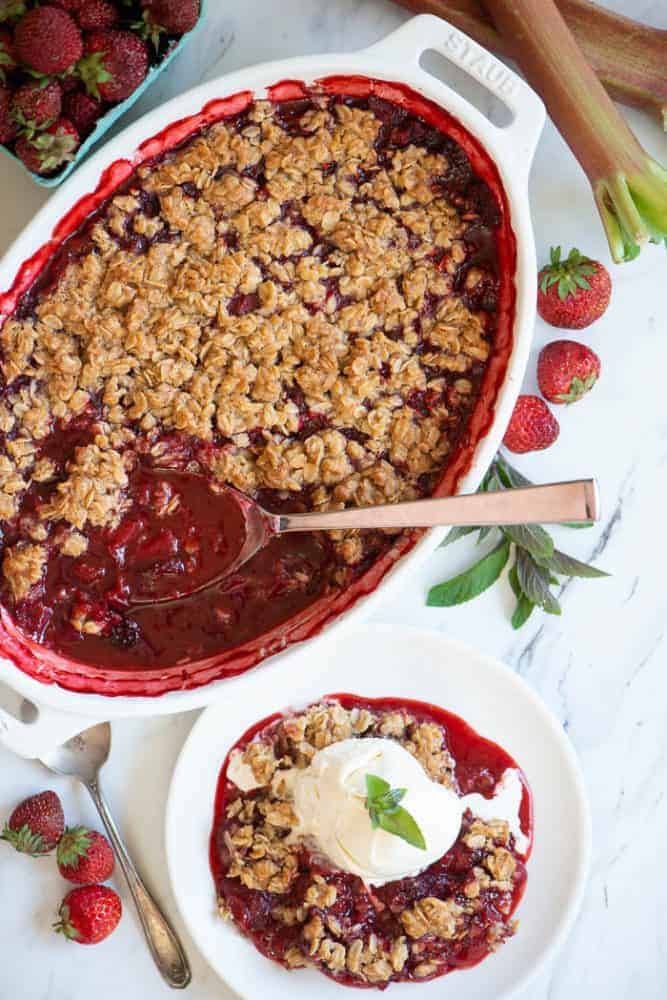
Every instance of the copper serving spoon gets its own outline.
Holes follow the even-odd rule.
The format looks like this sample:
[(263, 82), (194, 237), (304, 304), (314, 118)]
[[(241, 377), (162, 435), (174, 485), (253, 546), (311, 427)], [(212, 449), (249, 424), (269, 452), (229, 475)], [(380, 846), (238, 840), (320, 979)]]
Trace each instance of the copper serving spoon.
[[(271, 513), (251, 498), (228, 486), (216, 487), (217, 492), (211, 494), (211, 503), (236, 504), (243, 518), (244, 531), (225, 565), (208, 579), (191, 582), (184, 574), (182, 587), (176, 584), (167, 596), (133, 595), (130, 604), (137, 605), (164, 603), (199, 593), (237, 571), (274, 537), (290, 532), (326, 531), (352, 529), (390, 529), (423, 528), (438, 526), (495, 526), (517, 524), (580, 523), (598, 521), (600, 516), (598, 489), (594, 478), (527, 487), (504, 491), (469, 494), (366, 507), (306, 513)], [(154, 470), (166, 474), (170, 470)]]

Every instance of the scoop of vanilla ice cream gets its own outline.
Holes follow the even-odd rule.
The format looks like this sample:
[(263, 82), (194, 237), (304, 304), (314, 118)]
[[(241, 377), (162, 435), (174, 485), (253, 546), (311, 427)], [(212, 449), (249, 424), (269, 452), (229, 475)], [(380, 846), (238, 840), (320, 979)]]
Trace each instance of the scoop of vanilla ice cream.
[[(317, 752), (307, 769), (293, 772), (294, 809), (299, 820), (298, 834), (312, 837), (320, 852), (338, 867), (361, 877), (366, 883), (377, 886), (403, 877), (414, 876), (445, 854), (457, 839), (460, 830), (463, 808), (461, 799), (450, 789), (431, 780), (417, 759), (397, 742), (381, 738), (350, 739), (337, 742)], [(425, 851), (380, 828), (374, 830), (366, 806), (366, 777), (369, 773), (385, 779), (392, 788), (406, 788), (407, 792), (400, 804), (412, 815), (422, 832), (426, 845)]]

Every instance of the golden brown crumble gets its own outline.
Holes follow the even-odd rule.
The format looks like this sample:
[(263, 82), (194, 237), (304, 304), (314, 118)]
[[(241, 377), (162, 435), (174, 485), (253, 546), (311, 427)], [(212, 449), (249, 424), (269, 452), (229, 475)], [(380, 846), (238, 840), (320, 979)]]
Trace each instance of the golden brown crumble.
[(261, 785), (267, 785), (270, 781), (276, 768), (276, 763), (272, 747), (259, 742), (250, 744), (244, 754), (243, 762), (250, 766), (256, 781)]
[(307, 889), (305, 899), (306, 904), (320, 908), (325, 909), (331, 906), (336, 902), (337, 892), (335, 886), (328, 885), (322, 878), (318, 876), (313, 884)]
[[(315, 98), (296, 135), (282, 126), (275, 108), (266, 101), (254, 104), (241, 125), (221, 121), (157, 164), (140, 168), (136, 186), (115, 196), (91, 229), (91, 249), (69, 262), (57, 284), (38, 298), (32, 314), (6, 321), (0, 333), (6, 396), (0, 407), (0, 430), (7, 435), (0, 461), (0, 519), (13, 518), (25, 490), (54, 476), (53, 462), (39, 455), (39, 445), (60, 421), (65, 426), (92, 406), (99, 407), (98, 438), (78, 450), (39, 516), (78, 528), (113, 525), (121, 515), (128, 470), (123, 455), (143, 436), (175, 430), (207, 442), (224, 439), (209, 461), (213, 475), (243, 490), (311, 491), (310, 503), (317, 508), (396, 501), (420, 495), (420, 477), (440, 471), (451, 448), (456, 415), (444, 400), (424, 414), (414, 404), (415, 392), (441, 398), (453, 373), (461, 401), (471, 392), (473, 375), (490, 353), (489, 314), (467, 307), (451, 276), (465, 256), (463, 235), (475, 219), (469, 208), (465, 218), (437, 184), (448, 168), (447, 156), (413, 145), (386, 151), (380, 163), (375, 144), (382, 123), (371, 110)], [(343, 563), (353, 567), (363, 558), (363, 545), (356, 534), (345, 531), (333, 539)], [(480, 281), (480, 268), (468, 271), (467, 285)], [(262, 164), (261, 179), (246, 173)]]
[(20, 600), (27, 596), (32, 586), (41, 580), (46, 559), (46, 551), (43, 545), (21, 542), (5, 550), (2, 567), (4, 576), (16, 600)]
[(419, 761), (432, 779), (451, 786), (454, 767), (453, 759), (445, 747), (443, 733), (439, 726), (432, 723), (421, 723), (408, 726), (407, 732), (406, 747)]
[(426, 934), (432, 934), (443, 939), (450, 939), (456, 936), (459, 930), (464, 909), (452, 899), (442, 900), (435, 897), (425, 897), (417, 902), (412, 908), (404, 910), (401, 914), (401, 921), (409, 937), (415, 939), (421, 938)]
[(83, 529), (89, 521), (94, 526), (112, 524), (119, 518), (123, 505), (123, 490), (128, 481), (125, 463), (122, 456), (113, 450), (102, 448), (97, 444), (76, 449), (74, 461), (68, 467), (68, 478), (58, 485), (51, 501), (42, 508), (40, 516), (47, 520), (67, 522), (79, 529)]

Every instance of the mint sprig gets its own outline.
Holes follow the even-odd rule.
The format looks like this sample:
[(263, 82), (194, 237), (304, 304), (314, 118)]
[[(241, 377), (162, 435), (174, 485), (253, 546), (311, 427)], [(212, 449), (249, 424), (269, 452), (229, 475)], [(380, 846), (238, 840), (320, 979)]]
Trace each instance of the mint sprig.
[[(499, 541), (493, 549), (462, 573), (431, 588), (426, 601), (429, 606), (448, 607), (459, 605), (475, 598), (496, 582), (514, 554), (508, 578), (517, 602), (511, 621), (513, 628), (518, 629), (526, 622), (536, 607), (550, 614), (561, 615), (561, 607), (551, 588), (561, 583), (558, 577), (576, 577), (589, 578), (604, 577), (608, 574), (557, 549), (549, 532), (539, 525), (507, 525), (499, 528), (477, 527), (459, 527), (451, 529), (442, 545), (447, 545), (477, 531), (480, 542), (494, 532), (499, 535)], [(480, 486), (480, 492), (505, 490), (534, 485), (498, 453)], [(573, 524), (568, 527), (577, 528), (590, 525)]]
[(365, 805), (368, 811), (373, 829), (381, 828), (388, 833), (399, 837), (418, 849), (425, 850), (426, 845), (422, 832), (412, 815), (399, 804), (405, 796), (407, 790), (403, 788), (392, 789), (390, 785), (385, 779), (369, 773), (365, 776), (367, 796), (365, 801)]

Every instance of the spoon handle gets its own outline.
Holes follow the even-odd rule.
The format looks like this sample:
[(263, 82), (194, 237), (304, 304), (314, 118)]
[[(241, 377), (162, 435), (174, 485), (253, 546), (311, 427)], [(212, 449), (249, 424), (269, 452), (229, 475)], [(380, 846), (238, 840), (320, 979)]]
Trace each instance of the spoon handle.
[(440, 526), (486, 526), (510, 524), (581, 522), (596, 521), (600, 516), (597, 486), (593, 478), (501, 491), (454, 496), (361, 508), (355, 508), (317, 513), (273, 515), (273, 523), (279, 532), (320, 530), (353, 529), (408, 528)]
[(182, 946), (175, 932), (142, 881), (130, 857), (101, 792), (98, 780), (85, 784), (95, 804), (116, 854), (136, 906), (147, 942), (155, 962), (165, 982), (174, 989), (182, 989), (188, 986), (191, 980), (191, 972), (188, 961)]

